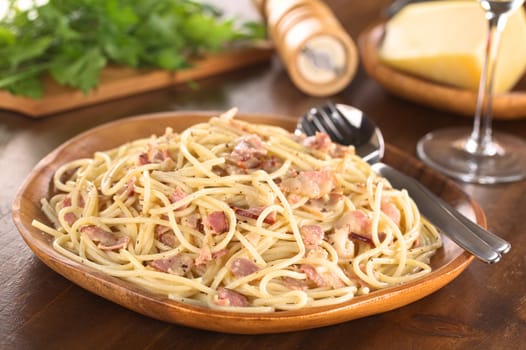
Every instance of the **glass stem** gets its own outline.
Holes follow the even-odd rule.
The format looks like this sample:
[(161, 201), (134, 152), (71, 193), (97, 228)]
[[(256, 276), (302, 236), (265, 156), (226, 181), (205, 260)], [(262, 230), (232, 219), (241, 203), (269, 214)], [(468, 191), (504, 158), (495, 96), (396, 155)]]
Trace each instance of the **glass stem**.
[(501, 34), (507, 20), (507, 16), (490, 12), (485, 15), (488, 21), (488, 31), (485, 52), (485, 57), (479, 85), (473, 130), (464, 147), (467, 152), (474, 155), (485, 156), (490, 156), (498, 154), (503, 151), (493, 142), (492, 135), (492, 103), (494, 76)]

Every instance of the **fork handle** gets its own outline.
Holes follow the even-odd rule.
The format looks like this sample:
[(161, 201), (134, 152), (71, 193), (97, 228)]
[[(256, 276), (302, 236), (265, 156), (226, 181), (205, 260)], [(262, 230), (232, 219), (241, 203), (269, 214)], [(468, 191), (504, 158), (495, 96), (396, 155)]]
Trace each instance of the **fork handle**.
[(375, 163), (371, 167), (390, 182), (393, 187), (401, 189), (406, 189), (415, 202), (422, 213), (428, 220), (438, 227), (442, 229), (443, 233), (456, 243), (461, 247), (486, 263), (495, 263), (499, 261), (502, 254), (508, 252), (511, 246), (510, 243), (479, 226), (471, 221), (451, 206), (434, 194), (419, 182), (414, 179), (383, 163)]

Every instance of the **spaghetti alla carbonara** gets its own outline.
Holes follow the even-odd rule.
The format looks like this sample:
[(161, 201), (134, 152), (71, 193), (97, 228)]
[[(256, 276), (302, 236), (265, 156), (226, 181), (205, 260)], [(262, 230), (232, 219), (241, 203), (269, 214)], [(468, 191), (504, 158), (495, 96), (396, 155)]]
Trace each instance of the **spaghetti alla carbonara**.
[(314, 136), (296, 135), (275, 126), (249, 124), (235, 118), (235, 109), (204, 123), (195, 125), (178, 134), (167, 128), (165, 134), (137, 140), (108, 151), (95, 153), (92, 158), (75, 160), (60, 167), (53, 177), (54, 195), (42, 200), (42, 209), (50, 221), (50, 225), (35, 221), (32, 225), (54, 237), (53, 246), (60, 253), (91, 268), (136, 284), (148, 290), (182, 302), (231, 311), (268, 312), (341, 303), (359, 295), (416, 279), (430, 272), (430, 258), (441, 245), (440, 237), (436, 229), (423, 219), (406, 191), (393, 189), (388, 182), (371, 171), (369, 165), (356, 155), (353, 148), (332, 143), (327, 135), (320, 133)]

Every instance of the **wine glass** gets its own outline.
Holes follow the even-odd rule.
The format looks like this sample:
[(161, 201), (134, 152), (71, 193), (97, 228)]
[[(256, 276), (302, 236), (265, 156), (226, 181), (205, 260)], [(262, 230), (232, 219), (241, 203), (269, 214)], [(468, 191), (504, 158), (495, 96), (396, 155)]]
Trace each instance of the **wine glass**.
[(492, 102), (494, 71), (498, 55), (499, 42), (509, 14), (521, 7), (525, 0), (478, 0), (485, 12), (485, 16), (488, 22), (488, 30), (484, 62), (479, 85), (473, 129), (451, 128), (435, 131), (427, 134), (417, 143), (417, 154), (427, 164), (453, 178), (467, 182), (485, 184), (510, 182), (517, 181), (526, 177), (526, 142), (520, 138), (492, 130)]

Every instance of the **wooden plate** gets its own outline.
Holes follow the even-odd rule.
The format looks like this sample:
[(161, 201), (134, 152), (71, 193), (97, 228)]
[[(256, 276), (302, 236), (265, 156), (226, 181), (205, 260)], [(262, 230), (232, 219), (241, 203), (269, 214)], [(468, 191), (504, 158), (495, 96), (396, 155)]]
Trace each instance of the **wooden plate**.
[[(13, 219), (23, 239), (39, 258), (52, 269), (78, 285), (96, 294), (137, 312), (158, 319), (192, 327), (224, 332), (249, 334), (293, 331), (335, 324), (401, 307), (424, 297), (446, 285), (468, 267), (473, 257), (444, 237), (444, 246), (432, 259), (433, 272), (423, 278), (403, 285), (374, 292), (334, 306), (310, 308), (297, 311), (282, 311), (268, 314), (223, 312), (184, 304), (146, 291), (132, 284), (96, 271), (66, 258), (53, 250), (51, 237), (30, 226), (33, 219), (48, 222), (40, 209), (39, 200), (47, 196), (52, 175), (61, 164), (77, 158), (91, 156), (94, 151), (112, 148), (128, 141), (153, 134), (162, 134), (168, 125), (178, 132), (196, 123), (208, 120), (214, 114), (196, 112), (171, 112), (124, 119), (97, 127), (81, 134), (60, 146), (39, 162), (22, 186), (13, 203)], [(424, 166), (420, 162), (391, 147), (387, 148), (385, 161), (420, 180), (432, 190), (482, 225), (486, 225), (485, 216), (479, 205), (462, 192), (454, 183)], [(297, 120), (284, 117), (264, 115), (241, 115), (238, 117), (254, 122), (278, 125), (292, 130)]]
[[(457, 88), (428, 81), (392, 68), (384, 64), (379, 60), (378, 49), (382, 42), (386, 25), (382, 22), (365, 30), (358, 38), (358, 45), (363, 65), (367, 73), (387, 90), (397, 96), (441, 110), (451, 112), (468, 117), (474, 117), (477, 96), (476, 92)], [(525, 84), (524, 79), (517, 84), (515, 90), (505, 93), (495, 95), (493, 105), (493, 115), (495, 119), (514, 119), (526, 117), (526, 91), (520, 90)]]

